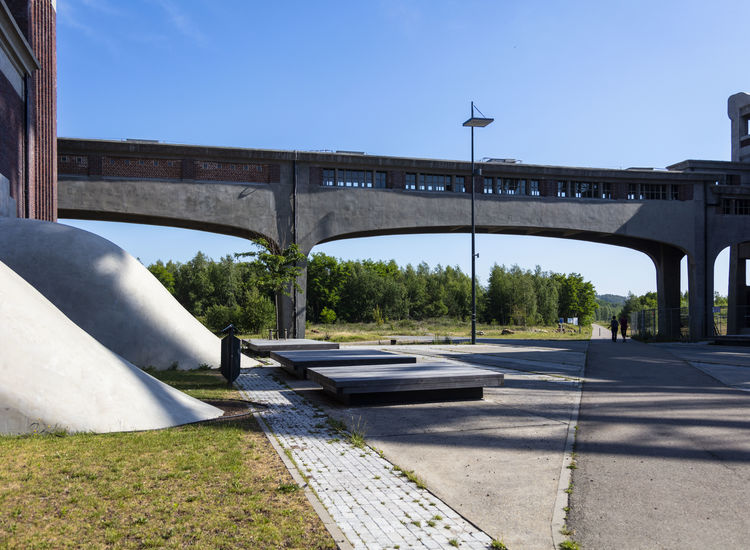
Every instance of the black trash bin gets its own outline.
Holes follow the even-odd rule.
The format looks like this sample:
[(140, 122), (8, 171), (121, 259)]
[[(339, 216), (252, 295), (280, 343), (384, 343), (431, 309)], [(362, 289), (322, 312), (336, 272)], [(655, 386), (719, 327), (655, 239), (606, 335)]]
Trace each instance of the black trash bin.
[(240, 339), (234, 336), (234, 327), (231, 323), (229, 326), (222, 330), (222, 333), (229, 333), (221, 340), (221, 357), (220, 372), (227, 380), (230, 385), (236, 380), (240, 373), (241, 350), (240, 349)]

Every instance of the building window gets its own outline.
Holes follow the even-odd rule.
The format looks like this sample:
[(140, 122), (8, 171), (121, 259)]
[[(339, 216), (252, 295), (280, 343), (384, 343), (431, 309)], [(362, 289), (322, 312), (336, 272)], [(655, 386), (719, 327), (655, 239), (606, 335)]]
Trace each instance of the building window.
[(154, 160), (153, 162), (153, 166), (155, 166), (155, 167), (159, 165), (159, 161), (158, 160)]
[(138, 165), (144, 165), (144, 161), (143, 159), (139, 159), (138, 161)]
[(66, 156), (62, 156), (61, 159), (62, 162), (67, 163), (68, 161), (68, 157)]
[(600, 198), (600, 192), (598, 183), (581, 182), (574, 182), (574, 196), (577, 198)]
[(172, 167), (174, 166), (174, 162), (172, 161), (168, 161), (167, 164), (168, 167)]
[(566, 181), (558, 181), (557, 184), (557, 197), (563, 198), (568, 197), (569, 197), (568, 182)]
[(638, 184), (628, 184), (628, 187), (627, 200), (640, 200), (641, 198), (638, 188)]
[(426, 174), (419, 174), (419, 185), (418, 189), (421, 191), (446, 191), (446, 185), (450, 180), (450, 176)]
[(484, 194), (493, 194), (494, 192), (494, 182), (493, 178), (489, 177), (485, 177), (484, 180)]
[(679, 186), (673, 184), (669, 186), (670, 190), (669, 195), (670, 200), (679, 200)]
[(125, 161), (125, 165), (129, 166), (131, 165), (131, 161), (130, 159), (126, 159)]
[(77, 164), (82, 165), (84, 164), (85, 157), (77, 157)]
[(322, 186), (328, 186), (333, 187), (335, 184), (335, 169), (323, 169), (323, 177)]
[(539, 181), (537, 180), (531, 180), (529, 183), (529, 193), (527, 193), (531, 196), (540, 196)]
[(375, 185), (373, 185), (377, 188), (386, 188), (387, 175), (386, 172), (376, 172), (375, 175)]
[(203, 165), (203, 169), (205, 169), (203, 170), (208, 169), (208, 163), (204, 162)]
[(466, 192), (465, 185), (465, 180), (464, 176), (455, 176), (453, 187), (453, 191), (456, 192), (460, 193), (464, 193)]
[(750, 200), (746, 199), (735, 199), (735, 214), (742, 215), (746, 215), (750, 214)]
[(650, 200), (665, 200), (667, 197), (666, 189), (666, 185), (660, 184), (641, 184), (641, 194), (643, 199)]
[(601, 186), (602, 191), (600, 196), (604, 199), (612, 199), (613, 197), (612, 187), (612, 183), (602, 183)]
[(411, 174), (407, 173), (405, 177), (405, 189), (410, 190), (416, 190), (416, 174)]
[(372, 172), (368, 171), (348, 170), (339, 170), (338, 175), (339, 179), (338, 184), (339, 187), (349, 187), (372, 188)]

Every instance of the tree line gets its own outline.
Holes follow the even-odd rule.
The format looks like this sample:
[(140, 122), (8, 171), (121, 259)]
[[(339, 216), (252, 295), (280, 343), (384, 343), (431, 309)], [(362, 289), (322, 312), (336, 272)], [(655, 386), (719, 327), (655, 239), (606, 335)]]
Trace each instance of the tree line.
[[(399, 267), (395, 261), (343, 260), (321, 253), (310, 255), (307, 268), (307, 319), (314, 323), (353, 322), (379, 322), (391, 320), (449, 317), (465, 320), (471, 316), (471, 278), (457, 267), (439, 265), (433, 269), (424, 263)], [(253, 261), (242, 261), (230, 255), (215, 261), (200, 252), (186, 263), (158, 261), (148, 266), (149, 270), (182, 305), (210, 329), (217, 332), (232, 322), (241, 332), (257, 334), (275, 325), (275, 298), (278, 294), (281, 277), (277, 271), (279, 255), (258, 253)], [(479, 321), (507, 325), (524, 325), (555, 324), (559, 318), (579, 317), (581, 323), (589, 323), (594, 317), (597, 307), (594, 286), (577, 273), (563, 274), (542, 271), (539, 267), (532, 271), (519, 268), (493, 265), (487, 285), (477, 285), (477, 311)]]

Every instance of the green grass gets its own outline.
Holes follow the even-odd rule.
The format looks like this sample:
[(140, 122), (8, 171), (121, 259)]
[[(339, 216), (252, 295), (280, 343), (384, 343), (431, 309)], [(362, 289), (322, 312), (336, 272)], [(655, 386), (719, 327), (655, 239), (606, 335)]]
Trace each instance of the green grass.
[(392, 469), (398, 475), (404, 477), (409, 481), (413, 483), (420, 489), (426, 489), (426, 485), (422, 479), (412, 470), (405, 470), (398, 466), (394, 465)]
[[(153, 547), (237, 548), (258, 547), (299, 548), (335, 548), (335, 544), (251, 415), (237, 419), (145, 432), (108, 434), (42, 435), (0, 438), (0, 548), (66, 548), (89, 547), (144, 548)], [(236, 391), (228, 389), (218, 373), (205, 371), (191, 372), (167, 371), (157, 375), (191, 394), (215, 398), (239, 398)]]
[[(384, 341), (395, 335), (404, 336), (429, 336), (439, 343), (446, 342), (457, 337), (470, 337), (470, 321), (464, 321), (448, 318), (436, 318), (419, 321), (406, 320), (378, 323), (337, 323), (329, 325), (319, 324), (309, 324), (306, 331), (307, 338), (340, 342)], [(478, 324), (477, 331), (485, 333), (479, 338), (530, 339), (542, 339), (589, 340), (591, 335), (591, 326), (581, 327), (581, 333), (577, 332), (579, 328), (566, 325), (566, 332), (562, 333), (556, 331), (557, 326), (522, 327)], [(502, 335), (504, 329), (512, 330), (513, 334)]]

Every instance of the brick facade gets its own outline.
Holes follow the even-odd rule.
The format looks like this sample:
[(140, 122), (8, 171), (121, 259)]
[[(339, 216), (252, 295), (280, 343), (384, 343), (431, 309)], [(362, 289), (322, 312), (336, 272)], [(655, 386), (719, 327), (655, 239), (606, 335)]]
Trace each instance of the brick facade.
[[(17, 121), (19, 109), (17, 105), (9, 106), (14, 101), (6, 88), (0, 83), (0, 111), (0, 121), (3, 125), (3, 135), (8, 127), (12, 129), (0, 144), (2, 149), (0, 162), (13, 163), (16, 176), (5, 175), (10, 179), (13, 196), (18, 202), (18, 216), (55, 221), (57, 209), (57, 177), (56, 82), (56, 14), (52, 0), (0, 0), (4, 2), (39, 63), (39, 68), (31, 73), (20, 110), (21, 130), (19, 134)], [(29, 125), (24, 129), (24, 119)], [(15, 150), (21, 150), (17, 156)]]
[(190, 180), (247, 183), (280, 183), (280, 164), (249, 163), (226, 163), (206, 160), (158, 158), (150, 157), (146, 158), (99, 155), (76, 155), (62, 154), (58, 156), (57, 171), (63, 175), (97, 176), (121, 178)]
[(23, 170), (24, 162), (23, 158), (24, 146), (24, 111), (25, 107), (23, 99), (19, 97), (6, 77), (0, 72), (0, 129), (0, 173), (9, 180), (10, 192), (10, 197), (19, 202), (19, 208), (21, 205), (19, 199), (23, 197)]

